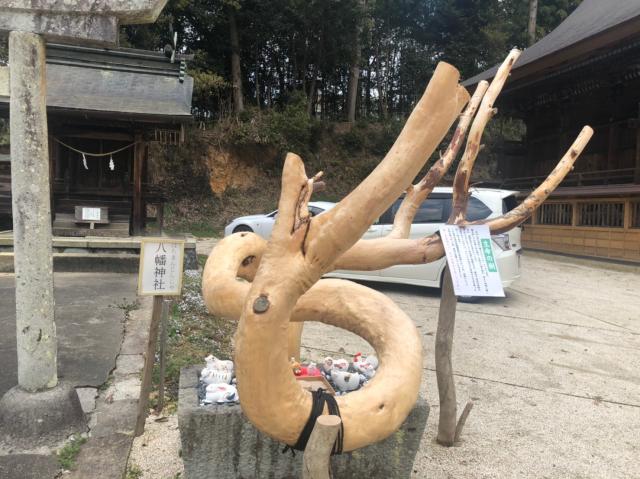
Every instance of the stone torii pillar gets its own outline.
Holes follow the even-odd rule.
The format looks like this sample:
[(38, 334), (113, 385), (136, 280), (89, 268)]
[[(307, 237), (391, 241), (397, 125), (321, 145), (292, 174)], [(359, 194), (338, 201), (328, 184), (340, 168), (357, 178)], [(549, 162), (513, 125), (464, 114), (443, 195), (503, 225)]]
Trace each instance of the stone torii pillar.
[(16, 284), (16, 310), (18, 373), (18, 386), (7, 392), (0, 401), (0, 429), (18, 437), (37, 436), (58, 430), (82, 417), (75, 391), (70, 385), (58, 385), (57, 368), (57, 346), (54, 310), (48, 142), (46, 106), (46, 83), (45, 38), (77, 44), (116, 45), (120, 24), (153, 23), (168, 0), (3, 0), (0, 4), (0, 32), (9, 32), (10, 122), (12, 202), (14, 235), (14, 260)]

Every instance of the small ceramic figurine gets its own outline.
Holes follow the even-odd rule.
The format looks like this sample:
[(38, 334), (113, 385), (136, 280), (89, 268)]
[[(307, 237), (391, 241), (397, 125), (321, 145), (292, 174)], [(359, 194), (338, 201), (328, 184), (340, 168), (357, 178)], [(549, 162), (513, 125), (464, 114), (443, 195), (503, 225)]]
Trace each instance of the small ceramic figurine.
[(330, 357), (326, 357), (323, 362), (322, 367), (323, 371), (327, 374), (331, 374), (330, 373), (333, 368), (333, 359)]
[(205, 374), (201, 376), (201, 380), (207, 385), (216, 384), (230, 384), (233, 377), (233, 373), (229, 371), (222, 371), (209, 369), (205, 368), (207, 370)]
[(208, 369), (212, 369), (222, 371), (228, 371), (233, 373), (234, 367), (233, 361), (229, 360), (221, 360), (209, 354), (205, 359)]
[(348, 371), (349, 367), (349, 363), (350, 362), (345, 359), (341, 358), (339, 359), (333, 360), (333, 369), (335, 370), (344, 371)]
[(205, 359), (207, 366), (201, 370), (200, 379), (206, 384), (228, 384), (232, 382), (234, 366), (232, 361), (228, 360), (220, 360), (210, 354)]
[[(362, 353), (357, 353), (354, 357), (353, 363), (354, 367), (360, 374), (364, 375), (367, 379), (371, 379), (375, 375), (378, 362), (376, 356), (370, 356), (366, 358), (362, 358)], [(373, 361), (368, 360), (372, 358)]]
[(302, 366), (300, 362), (296, 361), (294, 357), (293, 356), (290, 360), (292, 370), (295, 376), (306, 376), (307, 374), (307, 368), (303, 366)]
[(335, 369), (331, 371), (331, 378), (333, 382), (336, 386), (341, 392), (346, 392), (355, 390), (359, 388), (360, 384), (360, 378), (359, 374), (350, 373), (345, 371)]
[(320, 370), (314, 362), (310, 362), (307, 367), (307, 376), (315, 377), (316, 376), (321, 376), (321, 372)]
[(218, 403), (235, 402), (239, 400), (236, 387), (232, 385), (224, 384), (211, 384), (206, 387), (205, 403)]

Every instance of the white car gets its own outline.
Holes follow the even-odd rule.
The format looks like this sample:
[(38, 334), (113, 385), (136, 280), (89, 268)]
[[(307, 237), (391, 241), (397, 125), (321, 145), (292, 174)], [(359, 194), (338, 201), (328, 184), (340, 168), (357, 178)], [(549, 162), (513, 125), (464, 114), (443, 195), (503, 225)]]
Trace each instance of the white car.
[[(245, 216), (234, 219), (230, 224), (225, 227), (225, 236), (239, 232), (254, 232), (266, 239), (270, 237), (277, 213), (277, 210), (267, 214), (262, 214)], [(337, 203), (318, 201), (320, 202), (309, 202), (309, 211), (311, 216), (315, 216), (333, 207)]]
[[(325, 275), (329, 277), (406, 284), (439, 288), (447, 259), (443, 258), (432, 263), (416, 265), (398, 265), (375, 271), (356, 271), (338, 270)], [(452, 187), (436, 187), (429, 197), (416, 213), (410, 232), (410, 238), (418, 238), (434, 234), (448, 219), (451, 211)], [(517, 205), (516, 191), (484, 188), (471, 188), (466, 218), (471, 221), (500, 216)], [(520, 276), (521, 234), (521, 227), (517, 227), (506, 233), (493, 236), (493, 249), (504, 288), (508, 287)], [(225, 228), (225, 236), (240, 231), (253, 231), (265, 238), (269, 237), (274, 223), (277, 210), (267, 215), (256, 215), (238, 218)], [(402, 201), (401, 197), (368, 229), (362, 238), (367, 239), (383, 237), (391, 231), (395, 215)], [(336, 203), (322, 202), (309, 202), (309, 208), (312, 215), (317, 215), (333, 207)]]

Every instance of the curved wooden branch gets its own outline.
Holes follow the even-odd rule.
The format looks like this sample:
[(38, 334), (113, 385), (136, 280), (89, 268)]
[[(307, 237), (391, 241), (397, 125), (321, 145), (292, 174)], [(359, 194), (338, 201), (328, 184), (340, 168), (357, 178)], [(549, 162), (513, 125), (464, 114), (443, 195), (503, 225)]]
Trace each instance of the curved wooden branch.
[(469, 126), (477, 111), (481, 101), (489, 86), (488, 82), (483, 80), (478, 85), (459, 121), (448, 147), (444, 154), (431, 167), (425, 176), (416, 185), (410, 185), (406, 191), (405, 196), (394, 218), (392, 230), (386, 237), (390, 239), (401, 238), (408, 238), (413, 220), (418, 209), (444, 176), (455, 159), (465, 138)]
[[(443, 245), (437, 236), (416, 240), (389, 238), (364, 242), (358, 241), (367, 228), (404, 190), (440, 141), (468, 99), (468, 93), (457, 84), (459, 74), (451, 66), (440, 64), (424, 94), (394, 145), (383, 161), (350, 195), (325, 214), (310, 218), (307, 203), (320, 175), (308, 179), (301, 160), (297, 155), (289, 154), (284, 165), (278, 215), (269, 243), (248, 232), (232, 235), (217, 245), (206, 264), (203, 279), (203, 295), (210, 312), (240, 319), (236, 336), (236, 369), (243, 412), (263, 432), (290, 445), (295, 443), (309, 416), (312, 396), (297, 384), (290, 370), (289, 351), (296, 335), (290, 322), (319, 321), (349, 330), (361, 336), (373, 346), (380, 360), (378, 372), (366, 388), (338, 398), (344, 429), (344, 450), (348, 451), (377, 442), (397, 430), (413, 406), (418, 393), (422, 370), (422, 351), (419, 335), (412, 321), (387, 296), (348, 281), (319, 279), (322, 274), (335, 267), (350, 269), (379, 269), (396, 264), (414, 264), (432, 261), (444, 255)], [(591, 136), (590, 129), (586, 129), (541, 188), (512, 213), (486, 223), (497, 231), (523, 221), (563, 179)], [(468, 195), (468, 177), (475, 155), (465, 151), (467, 172), (459, 178), (460, 194)], [(479, 122), (473, 134), (480, 135), (485, 123)], [(465, 225), (463, 213), (451, 220)], [(489, 101), (485, 109), (492, 109), (493, 102)], [(239, 281), (238, 276), (252, 282)]]
[(518, 49), (513, 49), (499, 68), (484, 97), (472, 125), (464, 152), (458, 167), (454, 180), (452, 209), (449, 223), (454, 224), (462, 223), (465, 219), (466, 208), (468, 199), (469, 182), (472, 170), (479, 151), (482, 135), (486, 126), (490, 120), (497, 112), (494, 108), (494, 104), (505, 83), (509, 76), (513, 65), (521, 53)]
[(496, 234), (505, 232), (524, 222), (548, 197), (559, 185), (566, 176), (573, 168), (575, 162), (590, 140), (593, 134), (593, 130), (590, 126), (585, 126), (569, 149), (553, 170), (541, 185), (540, 185), (518, 206), (504, 215), (497, 218), (482, 221), (482, 223), (488, 224), (492, 233)]
[[(374, 379), (363, 389), (338, 398), (344, 429), (344, 450), (349, 451), (378, 441), (396, 431), (415, 403), (421, 378), (422, 355), (419, 335), (412, 321), (392, 301), (381, 294), (359, 285), (339, 280), (318, 280), (340, 255), (355, 243), (377, 216), (387, 208), (407, 186), (440, 141), (467, 101), (469, 95), (458, 84), (458, 72), (450, 65), (440, 64), (424, 94), (388, 155), (360, 186), (328, 213), (309, 219), (306, 205), (316, 178), (308, 179), (299, 156), (289, 154), (285, 162), (278, 216), (269, 242), (263, 253), (251, 284), (237, 282), (235, 275), (244, 267), (243, 274), (250, 276), (257, 255), (249, 243), (257, 241), (249, 235), (241, 236), (232, 235), (215, 249), (231, 245), (226, 257), (214, 251), (205, 268), (203, 291), (209, 309), (230, 314), (237, 312), (237, 302), (228, 296), (245, 299), (236, 336), (236, 368), (239, 392), (244, 413), (263, 432), (289, 444), (294, 444), (308, 418), (311, 407), (311, 395), (297, 384), (290, 370), (287, 346), (290, 320), (316, 320), (347, 329), (363, 337), (373, 346), (380, 360), (380, 366)], [(221, 272), (228, 281), (220, 281)]]
[[(424, 238), (416, 239), (394, 239), (382, 238), (358, 242), (335, 262), (335, 269), (360, 270), (375, 270), (382, 269), (399, 264), (419, 264), (432, 262), (444, 256), (445, 252), (440, 237), (436, 234)], [(518, 206), (509, 212), (499, 217), (490, 219), (471, 222), (464, 220), (458, 224), (488, 224), (492, 234), (505, 232), (517, 226), (526, 220), (547, 198), (573, 168), (575, 162), (588, 143), (594, 131), (586, 125), (555, 168), (541, 185), (537, 188)]]

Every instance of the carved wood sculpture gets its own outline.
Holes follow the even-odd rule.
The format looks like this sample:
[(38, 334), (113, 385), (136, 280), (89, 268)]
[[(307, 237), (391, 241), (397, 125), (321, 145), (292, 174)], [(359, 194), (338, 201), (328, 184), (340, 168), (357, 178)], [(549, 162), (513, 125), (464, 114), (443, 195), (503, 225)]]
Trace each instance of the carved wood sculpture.
[[(381, 361), (376, 377), (364, 388), (336, 399), (344, 426), (343, 451), (350, 451), (382, 440), (398, 429), (416, 401), (422, 374), (422, 349), (419, 335), (411, 319), (385, 295), (352, 282), (334, 279), (320, 279), (323, 274), (334, 269), (379, 269), (396, 264), (415, 264), (432, 261), (445, 255), (438, 235), (417, 240), (406, 239), (415, 210), (437, 183), (453, 160), (464, 139), (464, 134), (487, 88), (486, 83), (480, 84), (458, 126), (447, 151), (418, 185), (410, 186), (412, 180), (435, 149), (469, 99), (468, 92), (458, 84), (459, 73), (451, 66), (441, 62), (393, 147), (375, 170), (332, 210), (311, 218), (306, 205), (321, 174), (307, 178), (301, 158), (289, 152), (284, 164), (278, 216), (269, 243), (251, 233), (238, 233), (221, 240), (211, 253), (203, 273), (203, 295), (210, 312), (229, 318), (239, 318), (235, 357), (239, 392), (243, 411), (256, 427), (270, 436), (289, 445), (295, 444), (309, 417), (312, 405), (311, 395), (296, 383), (289, 364), (290, 350), (298, 347), (298, 332), (292, 335), (290, 322), (318, 321), (354, 332), (370, 343)], [(517, 208), (501, 217), (486, 222), (492, 230), (505, 231), (524, 221), (560, 182), (588, 141), (589, 130), (585, 130), (546, 181)], [(387, 238), (360, 241), (365, 230), (409, 187), (394, 231)], [(457, 201), (464, 211), (473, 155), (456, 174)], [(464, 214), (456, 216), (456, 222), (464, 224)], [(479, 146), (480, 135), (471, 139)]]

